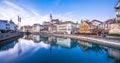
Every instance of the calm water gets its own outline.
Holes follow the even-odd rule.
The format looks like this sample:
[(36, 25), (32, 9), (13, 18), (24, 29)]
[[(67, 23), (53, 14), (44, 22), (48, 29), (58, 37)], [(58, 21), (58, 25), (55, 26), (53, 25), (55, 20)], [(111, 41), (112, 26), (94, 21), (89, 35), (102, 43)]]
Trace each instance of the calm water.
[(49, 37), (44, 37), (37, 35), (25, 35), (25, 36), (16, 40), (9, 41), (9, 43), (5, 44), (1, 44), (0, 47), (0, 63), (120, 63), (120, 50), (103, 46), (90, 43), (78, 40), (76, 40), (68, 38)]

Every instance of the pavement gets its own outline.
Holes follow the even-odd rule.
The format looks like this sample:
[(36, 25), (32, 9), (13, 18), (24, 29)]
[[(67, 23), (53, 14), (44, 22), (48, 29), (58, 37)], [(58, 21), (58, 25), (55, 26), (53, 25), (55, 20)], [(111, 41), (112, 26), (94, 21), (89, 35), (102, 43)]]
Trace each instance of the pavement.
[(108, 46), (118, 48), (120, 49), (120, 37), (112, 36), (108, 36), (104, 37), (93, 35), (86, 35), (72, 34), (44, 34), (47, 35), (53, 36), (64, 37), (71, 38), (75, 39), (88, 41), (92, 43), (95, 43)]
[(89, 37), (102, 39), (109, 40), (115, 41), (114, 40), (116, 41), (120, 41), (120, 37), (116, 36), (108, 36), (104, 37), (93, 35), (83, 35), (75, 34), (71, 34), (73, 35), (82, 36)]

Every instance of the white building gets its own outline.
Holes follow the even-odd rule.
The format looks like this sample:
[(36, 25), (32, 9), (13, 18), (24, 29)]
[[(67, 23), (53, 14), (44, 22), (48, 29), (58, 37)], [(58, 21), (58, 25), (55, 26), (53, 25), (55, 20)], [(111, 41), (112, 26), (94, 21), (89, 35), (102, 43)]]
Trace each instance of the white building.
[(120, 35), (120, 0), (119, 0), (115, 8), (116, 10), (116, 20), (115, 18), (116, 21), (117, 22), (110, 25), (110, 29), (109, 34), (115, 35), (117, 35), (115, 34)]
[(22, 26), (21, 29), (22, 32), (30, 32), (31, 34), (32, 30), (32, 27), (29, 25), (25, 25), (27, 26)]
[(60, 33), (69, 34), (73, 34), (75, 31), (77, 27), (77, 24), (70, 21), (65, 21), (67, 22), (62, 22), (57, 25), (57, 32)]
[(32, 32), (40, 32), (44, 30), (44, 26), (39, 24), (34, 24), (32, 27)]
[(7, 31), (5, 30), (10, 31), (16, 31), (17, 29), (17, 27), (15, 23), (11, 20), (10, 21), (4, 20), (0, 20), (0, 30), (3, 31)]
[(113, 19), (108, 19), (107, 21), (103, 22), (100, 24), (98, 26), (99, 29), (108, 30), (110, 29), (111, 24), (115, 23), (115, 20)]
[(116, 7), (116, 22), (119, 23), (120, 23), (120, 0), (119, 1), (116, 6), (115, 9)]

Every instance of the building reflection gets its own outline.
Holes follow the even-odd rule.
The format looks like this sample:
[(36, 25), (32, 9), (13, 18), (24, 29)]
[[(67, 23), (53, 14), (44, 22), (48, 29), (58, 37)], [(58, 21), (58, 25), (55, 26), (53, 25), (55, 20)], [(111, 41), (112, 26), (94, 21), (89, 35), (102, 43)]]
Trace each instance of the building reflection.
[[(2, 45), (0, 46), (0, 58), (3, 58), (4, 59), (4, 58), (7, 58), (7, 56), (6, 55), (8, 55), (10, 58), (14, 58), (14, 59), (21, 56), (22, 54), (29, 53), (31, 54), (31, 51), (32, 53), (35, 53), (37, 50), (39, 50), (40, 48), (49, 48), (49, 45), (48, 44), (46, 44), (44, 42), (36, 43), (33, 41), (32, 40), (26, 40), (26, 39), (20, 38), (17, 41), (15, 40), (8, 44)], [(3, 58), (3, 57), (5, 57)], [(29, 55), (29, 54), (28, 55)]]
[(48, 36), (48, 41), (50, 45), (50, 52), (52, 52), (52, 50), (54, 47), (58, 47), (57, 43), (56, 45), (57, 41), (57, 37), (51, 36), (49, 38)]
[[(30, 53), (32, 52), (33, 54), (37, 52), (39, 50), (41, 49), (39, 48), (46, 48), (47, 51), (47, 49), (51, 51), (50, 52), (54, 53), (56, 50), (55, 48), (59, 47), (59, 46), (70, 49), (71, 48), (76, 47), (78, 44), (79, 46), (82, 50), (86, 52), (90, 51), (95, 52), (102, 52), (104, 51), (105, 56), (109, 56), (106, 58), (113, 59), (114, 61), (114, 63), (120, 63), (120, 50), (112, 48), (106, 47), (99, 45), (88, 42), (83, 41), (79, 40), (76, 40), (68, 38), (62, 38), (50, 36), (51, 37), (45, 37), (38, 35), (30, 35), (28, 36), (24, 36), (25, 39), (21, 38), (17, 40), (11, 41), (10, 43), (3, 45), (0, 46), (0, 51), (1, 59), (4, 55), (9, 54), (12, 58), (14, 55), (14, 57), (18, 56), (19, 57), (26, 53), (27, 51), (27, 53), (31, 52)], [(52, 51), (53, 50), (55, 51)]]
[(21, 42), (18, 41), (20, 40), (15, 40), (13, 41), (9, 42), (11, 43), (5, 44), (0, 46), (0, 51), (8, 51), (10, 49), (14, 49), (16, 45), (18, 45), (18, 49), (17, 47), (18, 51), (18, 55), (20, 55), (22, 51), (21, 46)]
[(32, 35), (32, 40), (37, 43), (38, 42), (40, 42), (40, 35)]
[(36, 43), (38, 43), (42, 41), (47, 44), (49, 44), (49, 41), (54, 40), (49, 37), (46, 37), (34, 34), (30, 34), (28, 35), (24, 35), (24, 37), (23, 38), (27, 40), (32, 40)]
[(78, 40), (80, 41), (78, 41), (80, 48), (84, 51), (89, 51), (90, 50), (98, 52), (103, 52), (103, 50), (108, 52), (108, 57), (114, 59), (114, 63), (120, 63), (120, 50), (112, 48), (101, 46), (99, 44), (99, 46), (95, 44), (94, 44), (87, 42)]
[(79, 40), (78, 42), (81, 49), (85, 51), (89, 49), (90, 48), (92, 48), (92, 44), (87, 42), (81, 41)]
[(19, 38), (21, 37), (17, 37), (9, 40), (3, 41), (0, 42), (0, 51), (8, 50), (9, 49), (14, 47), (17, 42), (18, 44), (18, 38)]
[(56, 37), (52, 36), (50, 36), (49, 38), (48, 36), (48, 41), (51, 42), (55, 42), (56, 44), (57, 39), (56, 41)]
[(78, 40), (74, 40), (69, 38), (57, 38), (57, 43), (55, 43), (66, 48), (72, 48), (76, 46), (77, 44), (76, 45), (77, 41)]
[(7, 44), (1, 45), (0, 47), (0, 51), (4, 51), (14, 47), (17, 42), (16, 41), (12, 41), (14, 42), (11, 42)]
[(96, 52), (103, 53), (103, 51), (106, 49), (103, 49), (103, 47), (99, 45), (90, 43), (88, 42), (83, 41), (79, 40), (78, 42), (80, 47), (83, 51), (90, 51), (91, 50)]
[(23, 38), (27, 40), (31, 40), (33, 36), (31, 35), (33, 34), (28, 34), (30, 35), (24, 35)]
[(40, 37), (41, 40), (39, 40), (45, 43), (45, 44), (49, 44), (48, 37)]
[(115, 60), (115, 62), (113, 63), (120, 63), (120, 50), (112, 48), (108, 48), (107, 51), (108, 49), (108, 57), (109, 57)]
[(52, 37), (48, 37), (48, 41), (51, 46), (56, 46), (57, 44), (56, 45), (57, 41), (57, 37), (51, 36)]
[(18, 55), (19, 57), (22, 52), (22, 46), (20, 41), (22, 40), (20, 38), (18, 41)]

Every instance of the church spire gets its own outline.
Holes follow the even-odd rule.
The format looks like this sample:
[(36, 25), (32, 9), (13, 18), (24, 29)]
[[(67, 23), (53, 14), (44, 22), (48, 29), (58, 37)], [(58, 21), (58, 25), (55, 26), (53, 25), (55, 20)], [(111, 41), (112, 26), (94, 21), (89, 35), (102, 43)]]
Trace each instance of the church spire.
[(50, 20), (52, 20), (52, 14), (50, 14)]

